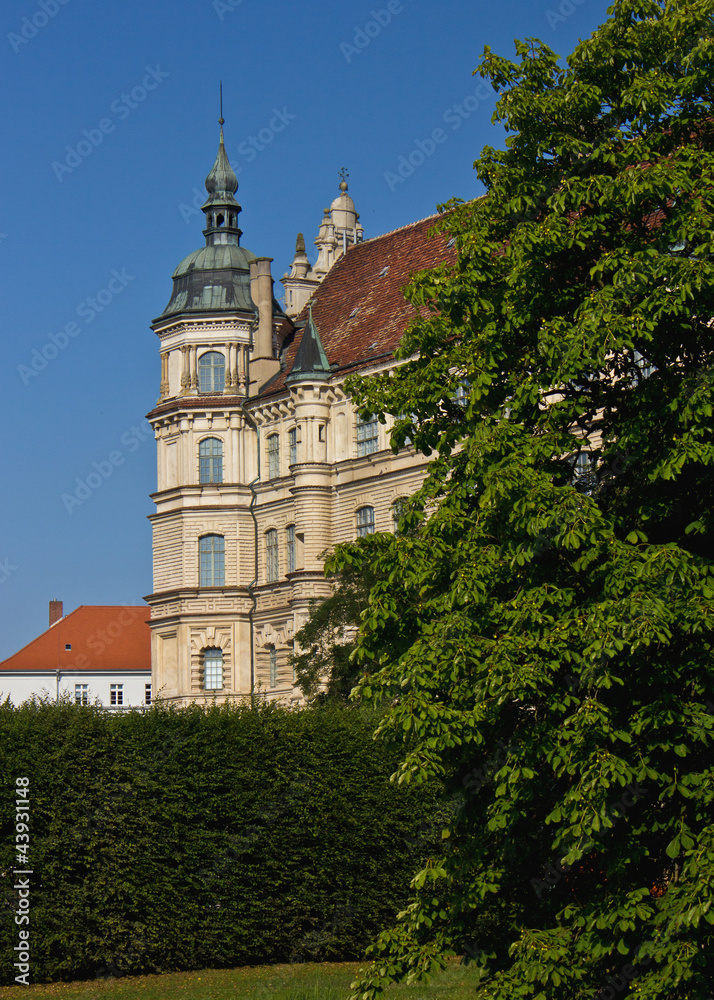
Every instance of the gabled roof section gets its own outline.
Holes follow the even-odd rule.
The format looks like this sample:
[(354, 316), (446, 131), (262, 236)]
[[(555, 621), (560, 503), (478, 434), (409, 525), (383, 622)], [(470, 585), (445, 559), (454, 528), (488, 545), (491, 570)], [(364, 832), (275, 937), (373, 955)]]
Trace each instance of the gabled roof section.
[(0, 663), (0, 672), (11, 671), (85, 670), (90, 671), (151, 670), (151, 654), (149, 618), (151, 609), (147, 606), (81, 606), (61, 619), (17, 653)]
[[(329, 366), (333, 371), (359, 368), (392, 355), (397, 347), (409, 322), (418, 314), (405, 298), (402, 291), (412, 273), (434, 267), (443, 262), (456, 260), (456, 249), (447, 245), (448, 236), (440, 233), (430, 235), (430, 231), (443, 216), (436, 215), (350, 247), (329, 272), (311, 299), (313, 319)], [(284, 391), (291, 372), (295, 370), (304, 339), (310, 336), (310, 324), (306, 323), (302, 331), (298, 329), (286, 352), (283, 371), (264, 385), (259, 395), (265, 398)], [(307, 306), (296, 320), (308, 320)]]

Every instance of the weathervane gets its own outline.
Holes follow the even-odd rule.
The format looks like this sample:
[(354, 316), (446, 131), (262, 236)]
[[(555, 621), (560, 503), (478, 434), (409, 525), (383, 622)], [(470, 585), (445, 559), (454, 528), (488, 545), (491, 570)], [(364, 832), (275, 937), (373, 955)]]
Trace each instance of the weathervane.
[(341, 181), (346, 183), (349, 175), (347, 168), (343, 167), (340, 170), (339, 174)]

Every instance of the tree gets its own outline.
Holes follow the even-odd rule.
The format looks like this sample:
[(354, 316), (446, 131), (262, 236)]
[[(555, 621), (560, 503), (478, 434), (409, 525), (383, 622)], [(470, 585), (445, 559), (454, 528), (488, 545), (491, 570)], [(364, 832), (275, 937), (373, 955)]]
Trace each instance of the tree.
[[(289, 658), (294, 669), (297, 683), (309, 704), (337, 701), (347, 703), (351, 692), (358, 682), (361, 674), (368, 672), (368, 664), (356, 662), (354, 656), (356, 635), (363, 612), (367, 606), (370, 590), (375, 582), (368, 559), (358, 568), (347, 565), (337, 576), (333, 593), (327, 599), (313, 602), (308, 619), (294, 636), (300, 650)], [(367, 538), (356, 543), (357, 548), (368, 549), (373, 540)]]
[(444, 830), (444, 854), (414, 876), (414, 899), (395, 927), (373, 945), (374, 963), (354, 986), (353, 997), (371, 1000), (391, 981), (419, 977), (460, 953), (484, 966), (488, 998), (609, 998), (634, 991), (645, 998), (704, 998), (714, 985), (714, 789), (713, 545), (714, 221), (712, 86), (712, 0), (617, 0), (607, 21), (563, 63), (537, 39), (516, 43), (516, 62), (485, 51), (477, 70), (499, 93), (495, 117), (509, 132), (503, 152), (486, 147), (474, 166), (487, 194), (471, 203), (449, 202), (439, 227), (455, 238), (459, 261), (415, 276), (406, 295), (420, 313), (400, 346), (401, 365), (385, 376), (352, 382), (362, 413), (397, 414), (393, 446), (409, 438), (433, 457), (425, 484), (406, 513), (411, 532), (383, 539), (370, 553), (341, 546), (329, 565), (359, 569), (369, 557), (375, 578), (356, 654), (380, 666), (360, 687), (360, 695), (391, 702), (378, 732), (406, 737), (400, 781), (443, 775), (455, 806)]

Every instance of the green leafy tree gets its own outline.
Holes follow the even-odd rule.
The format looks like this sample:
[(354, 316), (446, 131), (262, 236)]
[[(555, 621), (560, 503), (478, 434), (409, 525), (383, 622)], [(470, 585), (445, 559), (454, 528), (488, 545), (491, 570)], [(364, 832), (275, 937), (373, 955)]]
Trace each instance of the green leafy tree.
[(508, 131), (505, 150), (484, 149), (475, 166), (487, 194), (472, 203), (450, 203), (440, 227), (456, 239), (458, 262), (415, 276), (406, 295), (421, 313), (400, 346), (402, 365), (383, 377), (352, 383), (363, 413), (399, 414), (392, 440), (397, 447), (407, 437), (433, 458), (425, 484), (405, 516), (411, 531), (382, 538), (370, 551), (340, 547), (330, 566), (358, 570), (370, 559), (375, 580), (358, 642), (358, 655), (380, 667), (359, 690), (391, 705), (379, 724), (382, 735), (406, 737), (400, 781), (442, 775), (455, 805), (443, 834), (444, 853), (415, 876), (413, 900), (394, 929), (383, 933), (372, 948), (375, 961), (355, 985), (353, 997), (371, 1000), (391, 981), (416, 977), (442, 966), (448, 954), (462, 954), (484, 966), (483, 995), (495, 1000), (637, 996), (670, 1000), (707, 997), (714, 986), (714, 698), (713, 633), (714, 161), (712, 0), (620, 0), (606, 22), (563, 63), (539, 40), (517, 41), (515, 62), (485, 51), (477, 70), (499, 93), (495, 117)]
[[(294, 669), (297, 684), (310, 704), (334, 701), (347, 703), (350, 695), (362, 675), (368, 672), (370, 664), (355, 660), (356, 636), (363, 613), (367, 607), (370, 591), (375, 582), (368, 559), (359, 568), (347, 565), (337, 576), (333, 593), (327, 599), (313, 602), (308, 619), (294, 636), (300, 651), (289, 658)], [(372, 538), (358, 542), (359, 547), (368, 549)]]

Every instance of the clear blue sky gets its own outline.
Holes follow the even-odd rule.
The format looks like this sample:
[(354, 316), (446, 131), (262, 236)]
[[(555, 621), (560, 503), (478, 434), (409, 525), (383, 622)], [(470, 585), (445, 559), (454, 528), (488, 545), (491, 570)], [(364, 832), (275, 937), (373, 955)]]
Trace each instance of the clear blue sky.
[[(563, 56), (607, 17), (603, 0), (502, 0), (498, 4), (464, 0), (309, 0), (298, 4), (268, 0), (14, 0), (1, 8), (0, 89), (3, 99), (2, 209), (0, 213), (0, 311), (4, 360), (2, 370), (4, 488), (0, 537), (0, 660), (10, 655), (46, 628), (48, 600), (62, 599), (66, 613), (81, 604), (139, 603), (152, 589), (149, 493), (155, 488), (155, 446), (143, 417), (156, 402), (160, 375), (157, 339), (148, 326), (169, 301), (171, 272), (185, 255), (202, 245), (202, 216), (191, 208), (217, 150), (218, 80), (223, 79), (226, 148), (239, 177), (243, 244), (258, 255), (273, 256), (275, 282), (289, 267), (297, 231), (303, 231), (310, 251), (324, 207), (336, 196), (339, 167), (348, 167), (350, 188), (368, 238), (426, 216), (452, 196), (467, 198), (480, 192), (471, 165), (484, 144), (503, 145), (503, 132), (489, 123), (495, 100), (471, 74), (485, 45), (512, 57), (514, 37), (540, 37)], [(445, 136), (412, 175), (398, 183), (388, 175), (439, 127)]]

